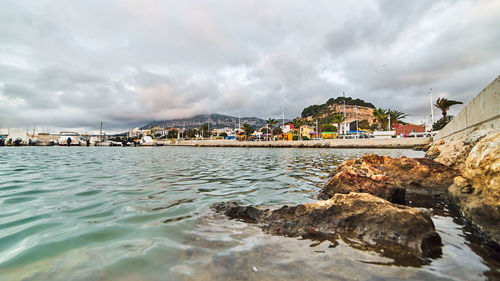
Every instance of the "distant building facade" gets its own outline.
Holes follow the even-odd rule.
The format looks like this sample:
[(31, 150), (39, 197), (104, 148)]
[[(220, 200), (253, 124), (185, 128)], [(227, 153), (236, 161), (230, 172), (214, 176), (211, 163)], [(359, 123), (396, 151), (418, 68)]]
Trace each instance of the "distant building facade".
[(425, 126), (421, 125), (409, 124), (405, 125), (402, 125), (395, 127), (396, 135), (406, 135), (412, 133), (424, 133), (425, 131)]

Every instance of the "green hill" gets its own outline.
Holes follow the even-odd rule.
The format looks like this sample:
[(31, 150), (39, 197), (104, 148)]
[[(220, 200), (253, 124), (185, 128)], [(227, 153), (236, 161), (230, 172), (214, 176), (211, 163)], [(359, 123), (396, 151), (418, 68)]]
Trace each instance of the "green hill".
[(301, 116), (303, 118), (310, 116), (317, 116), (321, 115), (330, 111), (328, 107), (334, 104), (339, 104), (343, 105), (345, 100), (345, 105), (361, 106), (375, 109), (375, 107), (372, 103), (366, 102), (358, 98), (353, 100), (351, 97), (338, 97), (336, 98), (330, 98), (326, 103), (318, 105), (312, 105), (306, 108), (302, 111)]

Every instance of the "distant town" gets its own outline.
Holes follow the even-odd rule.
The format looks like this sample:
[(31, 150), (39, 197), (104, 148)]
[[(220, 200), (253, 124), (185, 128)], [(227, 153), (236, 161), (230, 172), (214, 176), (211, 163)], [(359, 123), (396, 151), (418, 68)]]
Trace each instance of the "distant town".
[(450, 106), (461, 102), (442, 99), (438, 99), (433, 106), (442, 110), (443, 117), (430, 126), (423, 124), (411, 124), (404, 121), (408, 114), (397, 110), (377, 108), (372, 104), (359, 99), (353, 99), (349, 97), (330, 98), (325, 104), (310, 106), (304, 109), (300, 117), (290, 120), (285, 120), (284, 113), (281, 119), (270, 118), (266, 120), (253, 117), (233, 117), (219, 114), (199, 115), (189, 119), (181, 119), (158, 121), (154, 121), (143, 127), (130, 128), (127, 132), (116, 134), (106, 134), (101, 121), (99, 134), (81, 133), (69, 131), (62, 131), (57, 133), (43, 132), (15, 129), (0, 129), (0, 145), (14, 146), (27, 145), (50, 146), (54, 145), (67, 146), (155, 146), (176, 143), (186, 140), (219, 140), (242, 141), (299, 141), (333, 139), (401, 138), (412, 137), (430, 137), (453, 118), (445, 113)]

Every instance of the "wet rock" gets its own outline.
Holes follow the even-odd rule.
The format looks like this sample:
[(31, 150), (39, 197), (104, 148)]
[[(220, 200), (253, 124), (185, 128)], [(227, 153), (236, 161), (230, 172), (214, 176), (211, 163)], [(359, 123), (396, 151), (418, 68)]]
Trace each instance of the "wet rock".
[(478, 141), (468, 154), (465, 162), (465, 166), (461, 175), (455, 178), (453, 185), (449, 189), (449, 193), (458, 205), (465, 216), (468, 218), (486, 234), (498, 243), (500, 243), (500, 144), (500, 133), (495, 133), (487, 136)]
[(263, 230), (272, 234), (285, 236), (311, 238), (319, 240), (335, 240), (337, 236), (348, 237), (362, 241), (366, 245), (375, 245), (384, 247), (391, 252), (410, 254), (422, 257), (437, 257), (441, 255), (441, 239), (435, 230), (432, 220), (427, 214), (417, 209), (392, 203), (367, 193), (356, 193), (352, 192), (348, 194), (336, 194), (328, 200), (294, 206), (286, 206), (273, 210), (251, 206), (242, 206), (232, 202), (217, 203), (213, 208), (233, 219), (241, 219), (248, 222), (257, 223)]
[(410, 158), (404, 157), (398, 158), (394, 158), (372, 154), (368, 154), (358, 159), (351, 159), (346, 161), (339, 166), (332, 172), (332, 176), (324, 185), (319, 194), (319, 199), (327, 199), (332, 197), (335, 193), (364, 192), (369, 193), (394, 203), (404, 203), (406, 189), (436, 193), (444, 193), (453, 182), (453, 178), (460, 173), (458, 170), (426, 158)]

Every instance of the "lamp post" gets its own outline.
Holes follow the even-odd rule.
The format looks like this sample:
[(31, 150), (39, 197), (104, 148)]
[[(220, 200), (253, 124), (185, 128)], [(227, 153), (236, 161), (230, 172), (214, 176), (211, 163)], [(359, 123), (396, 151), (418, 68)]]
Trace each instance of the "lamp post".
[(433, 106), (433, 102), (432, 93), (431, 95), (432, 88), (430, 88), (429, 91), (430, 102), (431, 116), (431, 128), (434, 123), (434, 117)]
[(345, 92), (343, 92), (343, 96), (344, 110), (344, 135), (346, 132), (346, 109), (345, 104), (346, 106), (345, 101)]
[(318, 125), (318, 121), (317, 118), (315, 123), (316, 125), (316, 139), (319, 139), (319, 134)]
[(356, 137), (357, 139), (359, 135), (358, 122), (358, 108), (356, 107), (354, 107), (356, 116)]

